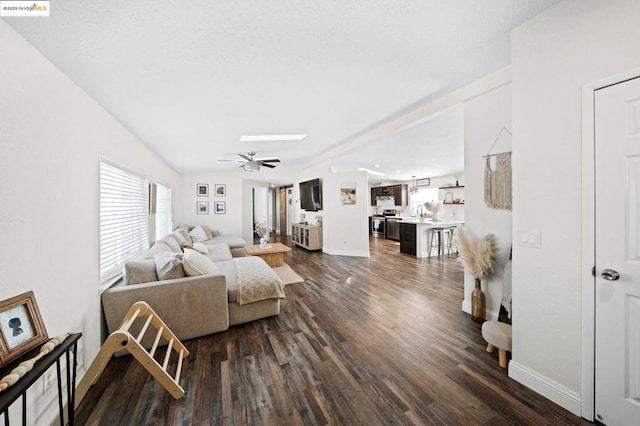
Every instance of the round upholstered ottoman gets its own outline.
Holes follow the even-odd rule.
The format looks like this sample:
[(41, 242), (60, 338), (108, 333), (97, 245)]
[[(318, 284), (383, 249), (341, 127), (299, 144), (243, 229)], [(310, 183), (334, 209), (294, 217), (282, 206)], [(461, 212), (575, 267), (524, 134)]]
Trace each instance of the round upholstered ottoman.
[(499, 363), (500, 367), (505, 368), (507, 365), (507, 359), (506, 352), (511, 351), (512, 345), (512, 329), (511, 325), (502, 322), (494, 321), (485, 321), (482, 326), (482, 336), (488, 343), (486, 351), (493, 354), (494, 349), (498, 347), (499, 353)]

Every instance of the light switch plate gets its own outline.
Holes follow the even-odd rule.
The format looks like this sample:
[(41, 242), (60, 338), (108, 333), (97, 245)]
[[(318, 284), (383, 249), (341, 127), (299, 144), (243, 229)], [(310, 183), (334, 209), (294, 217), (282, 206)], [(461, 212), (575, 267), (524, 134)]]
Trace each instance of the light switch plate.
[(537, 230), (518, 230), (518, 237), (519, 245), (523, 247), (537, 248), (541, 248), (541, 232)]

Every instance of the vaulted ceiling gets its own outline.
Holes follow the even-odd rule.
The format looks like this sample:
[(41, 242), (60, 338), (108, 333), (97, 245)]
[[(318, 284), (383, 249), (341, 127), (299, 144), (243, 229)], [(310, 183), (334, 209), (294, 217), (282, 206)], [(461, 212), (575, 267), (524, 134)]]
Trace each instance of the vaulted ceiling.
[[(180, 173), (227, 170), (238, 165), (216, 160), (235, 158), (237, 152), (257, 151), (259, 157), (279, 156), (284, 165), (308, 161), (418, 104), (438, 98), (510, 63), (510, 30), (551, 5), (558, 0), (360, 0), (273, 0), (159, 1), (91, 0), (83, 2), (59, 0), (50, 3), (51, 11), (49, 18), (4, 18), (8, 24)], [(372, 141), (372, 145), (334, 160), (341, 169), (368, 167), (381, 161), (381, 153), (389, 143), (397, 149), (411, 143), (413, 148), (399, 149), (383, 158), (389, 170), (429, 177), (461, 171), (462, 165), (462, 129), (448, 131), (446, 126), (461, 126), (461, 113), (453, 111), (450, 116), (437, 118), (386, 141)], [(241, 134), (308, 134), (300, 142), (239, 142)], [(438, 149), (442, 153), (438, 167), (426, 165), (419, 157)]]

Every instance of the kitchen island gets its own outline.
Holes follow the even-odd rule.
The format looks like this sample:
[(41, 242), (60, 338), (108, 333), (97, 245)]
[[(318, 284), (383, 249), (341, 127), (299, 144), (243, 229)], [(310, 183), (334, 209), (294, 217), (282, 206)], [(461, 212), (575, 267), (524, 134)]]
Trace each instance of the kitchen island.
[[(417, 218), (404, 218), (399, 222), (400, 226), (400, 252), (413, 255), (419, 258), (429, 257), (429, 244), (431, 237), (431, 233), (434, 228), (442, 228), (455, 227), (460, 225), (464, 225), (464, 220), (449, 219), (445, 220), (433, 221), (430, 219)], [(442, 240), (440, 244), (445, 243)]]

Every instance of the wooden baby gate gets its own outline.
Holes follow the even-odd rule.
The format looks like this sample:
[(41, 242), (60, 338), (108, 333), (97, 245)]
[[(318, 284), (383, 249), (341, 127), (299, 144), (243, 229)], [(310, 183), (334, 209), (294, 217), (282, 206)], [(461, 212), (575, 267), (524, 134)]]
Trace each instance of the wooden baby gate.
[[(176, 399), (181, 398), (185, 392), (179, 384), (183, 361), (190, 353), (147, 303), (141, 301), (134, 303), (123, 320), (119, 329), (110, 334), (98, 354), (81, 380), (76, 390), (76, 399), (75, 404), (77, 408), (90, 387), (97, 381), (113, 354), (124, 349), (130, 352), (141, 365)], [(142, 346), (141, 342), (151, 323), (157, 330), (154, 342), (149, 352)], [(154, 357), (156, 350), (162, 337), (166, 340), (168, 344), (162, 366)], [(137, 318), (143, 318), (147, 318), (137, 337), (133, 337), (129, 330), (131, 326)], [(173, 377), (166, 371), (173, 351), (178, 354), (176, 371)]]

